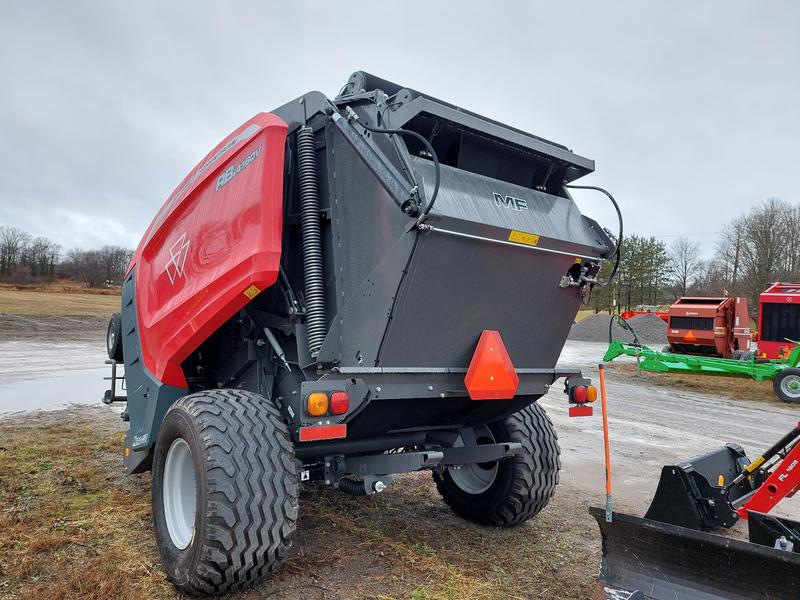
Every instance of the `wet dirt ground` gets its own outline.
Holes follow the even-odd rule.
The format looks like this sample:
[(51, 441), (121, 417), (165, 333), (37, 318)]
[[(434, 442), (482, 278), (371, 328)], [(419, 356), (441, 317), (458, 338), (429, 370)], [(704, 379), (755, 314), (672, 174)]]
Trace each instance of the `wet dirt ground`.
[[(606, 368), (615, 508), (640, 514), (645, 511), (654, 492), (663, 465), (682, 461), (732, 441), (741, 444), (751, 457), (765, 449), (799, 421), (799, 407), (743, 401), (649, 386), (639, 375), (616, 371), (611, 364)], [(106, 383), (101, 379), (108, 374), (102, 341), (92, 342), (47, 343), (20, 341), (0, 341), (0, 416), (29, 411), (58, 409), (73, 404), (98, 404)], [(562, 453), (561, 494), (570, 490), (597, 505), (604, 504), (604, 469), (601, 410), (598, 400), (593, 417), (569, 418), (562, 386), (557, 382), (541, 402), (556, 425)], [(600, 343), (568, 341), (558, 365), (580, 368), (597, 382), (599, 359), (607, 346)], [(800, 497), (783, 502), (779, 512), (788, 516), (800, 514)]]
[[(613, 495), (615, 507), (639, 516), (645, 512), (654, 493), (663, 465), (681, 462), (730, 442), (739, 443), (752, 459), (785, 434), (800, 420), (800, 406), (734, 400), (724, 397), (650, 386), (643, 376), (617, 370), (613, 364), (606, 367), (609, 422), (612, 457)], [(569, 418), (564, 407), (563, 394), (555, 387), (540, 402), (545, 406), (558, 431), (562, 454), (562, 482), (588, 493), (596, 505), (601, 506), (604, 501), (604, 484), (605, 478), (600, 407), (596, 405), (594, 418)], [(567, 342), (560, 363), (579, 366), (596, 382), (598, 378), (598, 362), (607, 345), (587, 342)], [(782, 501), (774, 513), (795, 518), (800, 517), (800, 497)]]

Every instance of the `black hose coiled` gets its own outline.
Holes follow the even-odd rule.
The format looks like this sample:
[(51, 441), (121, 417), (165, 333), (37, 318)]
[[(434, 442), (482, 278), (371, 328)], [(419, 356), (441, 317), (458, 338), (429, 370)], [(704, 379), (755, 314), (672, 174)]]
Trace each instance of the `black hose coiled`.
[(364, 481), (355, 480), (348, 478), (343, 478), (339, 480), (338, 485), (339, 490), (348, 494), (355, 496), (363, 496), (367, 494)]
[(327, 324), (325, 311), (324, 275), (323, 270), (322, 247), (317, 180), (316, 145), (313, 129), (304, 125), (298, 130), (297, 139), (298, 172), (300, 205), (306, 317), (308, 347), (311, 358), (316, 358), (327, 334)]

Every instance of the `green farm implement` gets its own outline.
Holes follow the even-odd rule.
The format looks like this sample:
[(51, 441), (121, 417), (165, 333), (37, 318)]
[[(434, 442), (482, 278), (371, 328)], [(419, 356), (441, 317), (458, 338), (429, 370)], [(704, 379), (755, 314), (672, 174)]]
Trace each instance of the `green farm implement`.
[(772, 380), (775, 393), (782, 401), (795, 403), (800, 401), (800, 368), (796, 368), (800, 360), (800, 346), (795, 346), (786, 358), (777, 360), (760, 360), (754, 357), (747, 360), (726, 359), (722, 358), (657, 352), (639, 343), (626, 344), (618, 340), (613, 340), (603, 357), (604, 362), (611, 361), (620, 356), (625, 355), (635, 357), (641, 370), (653, 372), (674, 372), (683, 373), (692, 372), (696, 373), (750, 377), (757, 381)]

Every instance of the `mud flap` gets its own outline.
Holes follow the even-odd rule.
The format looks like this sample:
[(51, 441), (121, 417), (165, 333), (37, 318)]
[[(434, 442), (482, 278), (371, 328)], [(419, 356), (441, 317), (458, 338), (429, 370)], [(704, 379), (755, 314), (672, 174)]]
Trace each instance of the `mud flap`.
[(691, 529), (614, 512), (612, 522), (606, 522), (604, 509), (592, 507), (590, 512), (598, 522), (602, 536), (602, 560), (595, 600), (706, 600), (799, 598), (800, 594), (800, 554), (772, 548)]

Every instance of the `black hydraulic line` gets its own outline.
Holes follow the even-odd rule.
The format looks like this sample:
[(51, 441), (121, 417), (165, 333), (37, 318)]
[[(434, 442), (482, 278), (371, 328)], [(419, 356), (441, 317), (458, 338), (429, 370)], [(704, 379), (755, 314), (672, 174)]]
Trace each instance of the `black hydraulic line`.
[(432, 145), (425, 137), (418, 133), (413, 131), (402, 129), (385, 129), (373, 127), (366, 124), (360, 120), (356, 121), (365, 129), (371, 132), (392, 135), (404, 135), (412, 137), (424, 145), (431, 158), (435, 168), (435, 179), (434, 188), (429, 201), (419, 216), (418, 222), (422, 222), (425, 218), (432, 208), (438, 195), (440, 183), (440, 165), (438, 157)]
[(792, 446), (800, 441), (800, 422), (798, 426), (794, 428), (761, 455), (744, 468), (743, 472), (729, 483), (726, 489), (729, 489), (740, 483), (745, 479), (749, 477), (763, 465), (782, 452), (782, 450), (791, 445)]
[(619, 323), (622, 328), (628, 330), (632, 334), (634, 338), (633, 345), (638, 346), (642, 346), (635, 331), (631, 325), (621, 317), (618, 315), (612, 315), (609, 324), (609, 345), (613, 341), (612, 332), (612, 328), (615, 321)]
[(364, 135), (353, 127), (347, 119), (335, 111), (331, 116), (332, 122), (343, 135), (345, 139), (362, 159), (366, 165), (384, 187), (398, 207), (405, 213), (416, 217), (418, 208), (415, 194), (408, 188), (408, 183), (384, 157), (367, 142)]
[[(440, 183), (440, 165), (438, 157), (432, 145), (425, 137), (418, 133), (413, 131), (401, 129), (386, 129), (373, 127), (362, 122), (357, 114), (348, 105), (347, 110), (347, 121), (352, 120), (359, 123), (365, 130), (375, 133), (380, 133), (390, 135), (407, 135), (417, 140), (424, 145), (430, 156), (435, 168), (435, 178), (434, 189), (427, 204), (420, 214), (418, 219), (418, 223), (422, 222), (433, 207), (438, 194)], [(412, 194), (412, 196), (418, 193), (419, 186), (415, 183), (415, 189)]]
[(602, 285), (606, 286), (612, 281), (617, 272), (620, 263), (621, 251), (623, 236), (623, 219), (620, 208), (612, 195), (605, 189), (595, 186), (571, 185), (564, 186), (571, 189), (581, 189), (597, 191), (606, 195), (611, 201), (616, 211), (618, 219), (618, 235), (616, 249), (614, 255), (616, 259), (614, 266), (611, 273), (606, 281)]
[(312, 358), (316, 358), (327, 334), (327, 324), (325, 312), (324, 276), (323, 269), (322, 246), (317, 179), (316, 142), (313, 129), (307, 125), (299, 128), (297, 135), (297, 151), (302, 243), (307, 336), (309, 353)]
[(348, 478), (341, 478), (338, 483), (337, 486), (339, 490), (354, 496), (364, 496), (367, 494), (365, 484), (365, 482)]

